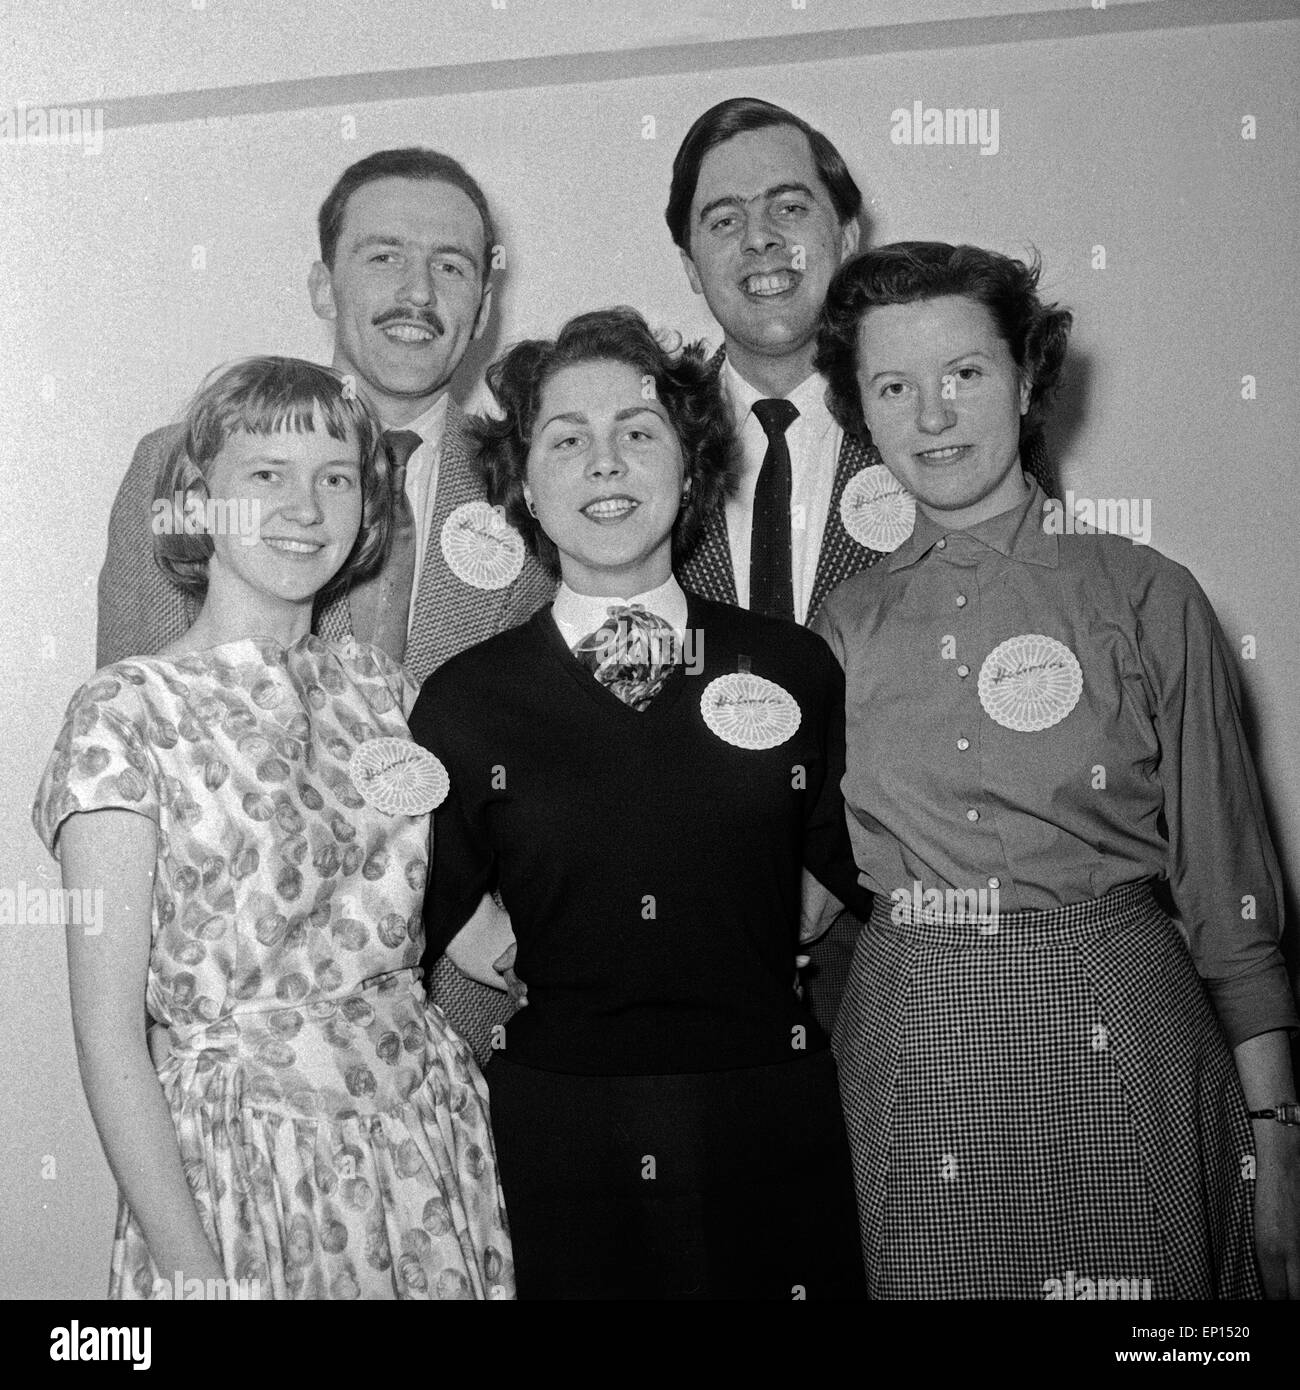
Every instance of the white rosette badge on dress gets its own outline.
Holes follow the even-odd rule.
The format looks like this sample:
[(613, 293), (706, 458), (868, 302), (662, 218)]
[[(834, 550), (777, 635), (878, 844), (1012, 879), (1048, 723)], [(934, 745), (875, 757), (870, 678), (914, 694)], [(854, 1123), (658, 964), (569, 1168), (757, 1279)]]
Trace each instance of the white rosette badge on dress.
[(522, 537), (506, 520), (504, 509), (480, 500), (465, 503), (453, 510), (442, 526), (440, 541), (443, 554), (449, 568), (463, 583), (482, 590), (499, 590), (507, 587), (518, 577), (524, 564), (525, 546)]
[(1080, 664), (1072, 651), (1060, 641), (1042, 634), (1021, 634), (1002, 642), (987, 655), (978, 678), (978, 696), (986, 713), (1000, 725), (1017, 732), (1040, 732), (1064, 720), (1077, 704), (1084, 686)]
[(796, 732), (801, 722), (801, 712), (797, 701), (779, 685), (749, 672), (743, 671), (717, 677), (707, 686), (701, 697), (701, 712), (709, 729), (729, 744), (746, 750), (761, 750), (773, 748), (785, 742)]
[(862, 546), (883, 553), (893, 552), (912, 534), (915, 522), (915, 500), (884, 465), (873, 465), (858, 471), (846, 484), (840, 502), (841, 521), (849, 535)]
[(353, 752), (349, 765), (349, 775), (357, 790), (367, 803), (386, 814), (416, 816), (432, 811), (445, 799), (450, 785), (448, 772), (436, 756), (408, 739), (382, 737), (361, 743)]

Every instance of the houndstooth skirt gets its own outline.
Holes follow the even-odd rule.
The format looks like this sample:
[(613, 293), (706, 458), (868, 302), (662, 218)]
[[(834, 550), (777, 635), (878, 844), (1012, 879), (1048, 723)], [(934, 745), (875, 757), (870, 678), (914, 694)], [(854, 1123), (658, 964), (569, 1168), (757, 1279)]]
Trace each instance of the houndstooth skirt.
[(1177, 929), (1141, 883), (1053, 912), (1001, 913), (995, 924), (912, 919), (882, 895), (858, 941), (834, 1036), (851, 1150), (869, 1297), (884, 1298), (1259, 1298), (1252, 1234), (1253, 1146), (1237, 1075), (1221, 1030)]

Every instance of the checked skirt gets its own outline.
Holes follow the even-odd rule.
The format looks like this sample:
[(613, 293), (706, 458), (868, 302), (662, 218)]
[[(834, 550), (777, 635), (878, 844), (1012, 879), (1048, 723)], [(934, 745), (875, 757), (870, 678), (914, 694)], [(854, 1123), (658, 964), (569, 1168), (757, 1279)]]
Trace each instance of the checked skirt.
[(994, 924), (918, 918), (881, 896), (858, 942), (834, 1037), (851, 1149), (869, 1297), (928, 1299), (1081, 1297), (1091, 1288), (1108, 1289), (1101, 1297), (1260, 1298), (1252, 1240), (1253, 1146), (1236, 1072), (1216, 1019), (1175, 924), (1159, 909), (1147, 885), (1138, 884), (1053, 912), (1002, 913)]

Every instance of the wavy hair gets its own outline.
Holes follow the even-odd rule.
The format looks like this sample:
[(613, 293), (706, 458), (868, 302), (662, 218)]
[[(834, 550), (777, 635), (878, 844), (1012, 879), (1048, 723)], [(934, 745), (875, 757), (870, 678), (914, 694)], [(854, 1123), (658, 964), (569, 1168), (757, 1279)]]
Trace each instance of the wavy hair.
[(1030, 405), (1021, 425), (1022, 441), (1040, 432), (1046, 404), (1059, 384), (1073, 315), (1066, 309), (1041, 303), (1037, 290), (1042, 265), (1036, 254), (1029, 264), (984, 248), (919, 241), (896, 243), (869, 250), (846, 261), (832, 277), (821, 317), (813, 365), (828, 381), (827, 402), (835, 418), (847, 432), (866, 439), (867, 433), (857, 375), (858, 331), (864, 314), (873, 307), (914, 303), (943, 296), (960, 296), (981, 304), (989, 311), (999, 336), (1006, 343), (1022, 380), (1030, 382)]
[(716, 371), (702, 342), (671, 349), (664, 346), (636, 310), (623, 306), (582, 314), (566, 322), (554, 340), (527, 340), (513, 347), (487, 369), (486, 380), (502, 416), (472, 417), (469, 428), (478, 442), (489, 501), (500, 506), (536, 556), (553, 573), (559, 574), (559, 554), (527, 507), (524, 497), (528, 455), (544, 389), (550, 379), (567, 366), (606, 360), (624, 363), (652, 381), (677, 435), (690, 488), (673, 528), (673, 563), (686, 559), (707, 521), (733, 486), (734, 432)]
[(778, 126), (789, 126), (803, 133), (808, 140), (816, 173), (827, 190), (841, 227), (858, 218), (862, 208), (862, 195), (840, 152), (825, 135), (785, 108), (755, 97), (737, 97), (720, 102), (698, 117), (685, 136), (675, 156), (665, 219), (674, 241), (687, 255), (691, 254), (690, 211), (704, 158), (716, 147), (742, 133)]

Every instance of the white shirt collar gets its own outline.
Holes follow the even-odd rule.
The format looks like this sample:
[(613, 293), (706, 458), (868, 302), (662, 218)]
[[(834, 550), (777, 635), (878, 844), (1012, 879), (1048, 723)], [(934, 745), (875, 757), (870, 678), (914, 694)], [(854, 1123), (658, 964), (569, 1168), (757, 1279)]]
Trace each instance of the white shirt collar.
[(562, 581), (552, 608), (553, 617), (567, 645), (571, 648), (600, 627), (606, 621), (610, 607), (640, 604), (648, 611), (662, 618), (671, 625), (679, 640), (684, 640), (687, 623), (687, 598), (676, 578), (671, 574), (666, 582), (652, 590), (627, 599), (612, 597), (594, 597), (578, 594)]
[(445, 428), (449, 397), (449, 393), (444, 391), (433, 404), (420, 415), (400, 428), (413, 431), (419, 435), (426, 445), (431, 444), (438, 447)]
[[(825, 401), (826, 381), (820, 374), (813, 372), (785, 397), (801, 412), (796, 426), (815, 428), (819, 433), (834, 423)], [(722, 370), (723, 387), (733, 408), (733, 414), (738, 426), (743, 425), (756, 402), (767, 398), (740, 375), (729, 360), (724, 359)]]

